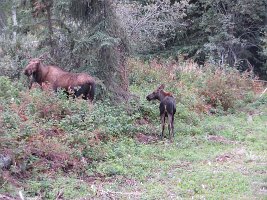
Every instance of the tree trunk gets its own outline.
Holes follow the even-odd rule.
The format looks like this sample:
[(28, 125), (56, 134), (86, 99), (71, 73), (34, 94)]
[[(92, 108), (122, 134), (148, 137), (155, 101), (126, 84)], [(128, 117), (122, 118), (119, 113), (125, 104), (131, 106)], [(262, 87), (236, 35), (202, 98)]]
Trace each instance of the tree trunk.
[(54, 54), (54, 50), (53, 37), (53, 29), (52, 25), (51, 12), (51, 5), (48, 5), (47, 8), (47, 20), (48, 30), (49, 44), (51, 48), (51, 52), (50, 52), (52, 56)]
[(0, 32), (3, 31), (1, 29), (4, 29), (6, 27), (7, 21), (6, 16), (3, 10), (0, 9)]
[(18, 25), (17, 18), (17, 14), (16, 7), (15, 4), (12, 8), (12, 14), (13, 28), (14, 28), (13, 33), (13, 41), (16, 42), (17, 38), (17, 31), (16, 30)]

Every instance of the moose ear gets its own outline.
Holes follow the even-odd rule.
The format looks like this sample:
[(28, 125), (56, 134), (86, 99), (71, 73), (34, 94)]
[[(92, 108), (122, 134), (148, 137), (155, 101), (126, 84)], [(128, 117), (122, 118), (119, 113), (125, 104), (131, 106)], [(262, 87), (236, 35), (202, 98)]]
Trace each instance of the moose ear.
[(165, 87), (165, 85), (163, 84), (161, 84), (158, 89), (164, 89)]
[(40, 65), (40, 61), (38, 60), (34, 62), (33, 65), (32, 72), (35, 72), (39, 70)]
[(39, 59), (36, 63), (36, 68), (38, 69), (40, 66), (40, 61)]

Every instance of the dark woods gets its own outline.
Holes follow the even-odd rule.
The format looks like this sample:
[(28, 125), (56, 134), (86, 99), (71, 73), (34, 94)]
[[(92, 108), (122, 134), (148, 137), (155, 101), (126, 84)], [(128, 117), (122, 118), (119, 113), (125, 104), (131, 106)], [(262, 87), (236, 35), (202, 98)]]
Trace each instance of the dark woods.
[(94, 99), (95, 89), (95, 82), (94, 78), (85, 73), (73, 73), (67, 72), (56, 66), (50, 66), (52, 65), (45, 66), (41, 63), (40, 59), (32, 59), (26, 67), (23, 73), (30, 78), (29, 88), (31, 88), (33, 83), (36, 82), (41, 86), (46, 83), (49, 83), (54, 91), (60, 88), (64, 89), (68, 94), (72, 94), (76, 97), (82, 96), (83, 99), (88, 99), (92, 101)]
[(168, 117), (168, 124), (169, 136), (171, 140), (174, 138), (174, 115), (176, 112), (176, 104), (175, 99), (172, 94), (163, 90), (165, 86), (162, 84), (153, 92), (146, 97), (148, 101), (155, 100), (157, 100), (156, 99), (160, 101), (160, 107), (159, 105), (160, 114), (162, 129), (161, 138), (163, 138), (164, 131), (165, 127), (165, 118)]

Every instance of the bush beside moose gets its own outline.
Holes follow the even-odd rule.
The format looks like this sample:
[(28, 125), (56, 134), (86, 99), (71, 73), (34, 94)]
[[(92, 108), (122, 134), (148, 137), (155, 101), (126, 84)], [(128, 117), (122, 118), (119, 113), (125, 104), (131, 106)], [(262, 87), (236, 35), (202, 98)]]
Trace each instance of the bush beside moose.
[[(38, 83), (42, 87), (43, 84), (49, 83), (52, 87), (55, 92), (60, 88), (64, 89), (68, 95), (72, 94), (76, 97), (82, 96), (83, 99), (88, 99), (93, 102), (95, 91), (95, 82), (94, 78), (89, 75), (85, 73), (73, 73), (67, 72), (56, 66), (49, 65), (45, 66), (41, 63), (40, 59), (32, 59), (26, 67), (23, 72), (27, 76), (30, 78), (30, 82), (29, 86), (30, 90), (34, 82)], [(165, 87), (163, 83), (154, 91), (145, 98), (149, 101), (156, 99), (160, 101), (159, 109), (160, 111), (161, 127), (162, 125), (161, 139), (163, 138), (165, 126), (165, 122), (166, 116), (168, 119), (168, 123), (169, 137), (172, 141), (174, 137), (174, 115), (176, 112), (176, 104), (175, 99), (171, 93), (163, 90)]]

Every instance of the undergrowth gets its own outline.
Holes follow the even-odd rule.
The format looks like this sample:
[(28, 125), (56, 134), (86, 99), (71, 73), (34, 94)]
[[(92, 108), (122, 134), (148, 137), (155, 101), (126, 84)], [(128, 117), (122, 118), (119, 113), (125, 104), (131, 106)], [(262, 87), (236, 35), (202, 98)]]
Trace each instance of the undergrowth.
[[(20, 81), (14, 82), (6, 77), (0, 76), (0, 150), (2, 155), (9, 155), (12, 159), (12, 164), (10, 168), (0, 171), (0, 193), (16, 195), (18, 188), (24, 190), (25, 196), (52, 199), (62, 197), (69, 199), (78, 198), (107, 197), (122, 198), (121, 194), (126, 191), (141, 191), (131, 193), (129, 199), (135, 199), (141, 196), (146, 199), (155, 199), (159, 196), (172, 198), (172, 194), (184, 198), (212, 198), (216, 196), (220, 198), (253, 196), (265, 182), (258, 175), (254, 170), (258, 163), (265, 161), (266, 146), (264, 142), (266, 124), (261, 124), (266, 118), (266, 108), (267, 98), (266, 94), (258, 98), (255, 88), (252, 74), (241, 74), (237, 71), (228, 67), (220, 68), (208, 64), (200, 67), (191, 62), (183, 63), (168, 61), (146, 63), (132, 58), (128, 63), (130, 75), (130, 90), (134, 95), (129, 101), (116, 105), (111, 104), (110, 100), (97, 100), (92, 104), (81, 99), (67, 99), (62, 90), (56, 94), (48, 89), (42, 91), (38, 87), (29, 91)], [(177, 104), (177, 112), (175, 116), (175, 143), (169, 143), (167, 139), (160, 142), (157, 136), (161, 130), (159, 119), (158, 102), (148, 102), (145, 97), (162, 83), (166, 84), (166, 90), (174, 94)], [(245, 164), (248, 171), (255, 175), (255, 178), (245, 176), (238, 170)], [(220, 159), (232, 160), (237, 166), (224, 163), (219, 167)], [(260, 184), (252, 188), (251, 181), (256, 181)], [(244, 151), (236, 153), (236, 146)], [(108, 191), (121, 191), (113, 193)], [(214, 170), (219, 172), (214, 175)]]

